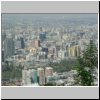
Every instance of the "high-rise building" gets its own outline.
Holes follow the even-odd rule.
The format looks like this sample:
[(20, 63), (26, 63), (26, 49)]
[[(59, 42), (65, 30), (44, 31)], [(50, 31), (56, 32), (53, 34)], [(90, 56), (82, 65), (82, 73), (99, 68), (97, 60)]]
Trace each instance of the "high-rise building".
[(69, 47), (69, 57), (75, 57), (80, 55), (80, 46), (78, 45), (74, 45), (76, 46)]
[(45, 73), (46, 81), (47, 83), (47, 80), (48, 76), (52, 76), (53, 74), (53, 68), (51, 67), (46, 67), (45, 69)]
[(4, 42), (4, 52), (5, 58), (10, 57), (13, 55), (14, 55), (15, 50), (14, 41), (12, 37), (7, 37)]
[(21, 48), (24, 49), (25, 48), (25, 44), (24, 39), (23, 37), (20, 38), (21, 44)]
[(43, 32), (39, 34), (39, 37), (40, 41), (44, 41), (46, 38), (46, 34), (47, 33)]
[(40, 47), (40, 40), (33, 40), (30, 45), (31, 46), (36, 48)]
[(44, 85), (45, 83), (45, 78), (44, 69), (43, 68), (39, 68), (37, 69), (38, 71), (39, 83), (40, 85)]
[(37, 83), (38, 81), (38, 79), (37, 70), (31, 69), (31, 82), (33, 83)]
[(15, 49), (21, 49), (21, 41), (19, 39), (15, 41)]
[(39, 40), (35, 40), (34, 42), (34, 46), (37, 48), (40, 47), (40, 41)]
[(34, 70), (34, 82), (37, 83), (38, 81), (38, 75), (37, 70)]
[(22, 70), (22, 85), (30, 85), (36, 83), (37, 83), (38, 79), (37, 70), (31, 69), (27, 70)]

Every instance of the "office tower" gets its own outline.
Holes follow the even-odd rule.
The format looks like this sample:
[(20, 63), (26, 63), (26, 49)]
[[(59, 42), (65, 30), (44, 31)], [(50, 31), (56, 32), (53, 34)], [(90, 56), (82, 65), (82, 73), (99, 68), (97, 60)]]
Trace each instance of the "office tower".
[(31, 82), (33, 83), (37, 83), (38, 79), (37, 70), (31, 69)]
[(39, 68), (37, 69), (38, 71), (39, 83), (40, 85), (44, 85), (45, 83), (45, 78), (44, 69), (43, 68)]
[(53, 68), (51, 67), (46, 67), (45, 69), (45, 73), (46, 81), (47, 83), (47, 80), (48, 76), (52, 76), (53, 74)]
[(25, 48), (25, 44), (24, 39), (23, 37), (20, 38), (21, 44), (21, 48), (24, 49)]
[(12, 37), (7, 37), (4, 42), (4, 52), (5, 58), (13, 56), (14, 54), (15, 49), (14, 45), (14, 41)]
[(15, 49), (21, 49), (21, 42), (18, 38), (16, 41), (15, 39)]
[(39, 37), (40, 41), (44, 41), (46, 38), (46, 33), (43, 32), (39, 34)]
[(77, 45), (70, 47), (69, 50), (69, 57), (75, 57), (80, 55), (80, 47)]
[(34, 42), (34, 46), (37, 48), (40, 47), (40, 40), (35, 40)]

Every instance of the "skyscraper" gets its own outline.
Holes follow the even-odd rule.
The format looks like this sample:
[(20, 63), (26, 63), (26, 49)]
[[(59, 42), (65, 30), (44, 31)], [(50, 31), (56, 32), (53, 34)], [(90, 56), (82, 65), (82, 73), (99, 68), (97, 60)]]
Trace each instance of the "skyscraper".
[(40, 41), (44, 41), (46, 38), (46, 33), (43, 32), (39, 34), (39, 37)]
[(44, 85), (45, 83), (45, 78), (44, 69), (42, 68), (38, 68), (38, 72), (39, 82), (40, 85)]
[(40, 41), (39, 40), (35, 40), (34, 43), (34, 45), (37, 49), (40, 45)]
[(38, 78), (37, 74), (37, 70), (31, 69), (31, 78), (33, 82), (33, 83), (37, 83), (38, 80), (36, 79)]
[(21, 49), (21, 43), (20, 39), (16, 39), (18, 40), (15, 40), (15, 49)]
[(48, 77), (53, 75), (53, 68), (51, 67), (46, 67), (45, 69), (45, 73), (46, 81), (47, 83), (47, 79)]
[(8, 57), (12, 57), (10, 56), (14, 55), (15, 48), (14, 43), (14, 41), (12, 37), (7, 37), (4, 42), (4, 54), (6, 58)]
[(23, 37), (20, 38), (21, 44), (21, 48), (24, 49), (25, 48), (25, 44), (24, 39)]

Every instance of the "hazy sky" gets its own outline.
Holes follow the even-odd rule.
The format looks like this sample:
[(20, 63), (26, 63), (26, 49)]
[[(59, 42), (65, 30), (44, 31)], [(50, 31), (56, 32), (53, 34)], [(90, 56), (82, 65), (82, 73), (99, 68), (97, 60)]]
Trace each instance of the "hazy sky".
[(60, 18), (96, 18), (99, 16), (96, 14), (2, 14), (2, 18), (26, 18), (24, 17), (28, 18), (32, 18), (30, 17), (37, 18), (57, 18), (55, 19)]

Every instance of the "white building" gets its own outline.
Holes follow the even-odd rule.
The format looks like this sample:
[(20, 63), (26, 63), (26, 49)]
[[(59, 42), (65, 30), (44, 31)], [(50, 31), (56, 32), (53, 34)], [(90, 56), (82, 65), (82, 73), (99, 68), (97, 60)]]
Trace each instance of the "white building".
[(58, 51), (58, 57), (62, 59), (64, 59), (67, 55), (67, 51), (63, 51), (62, 50)]

